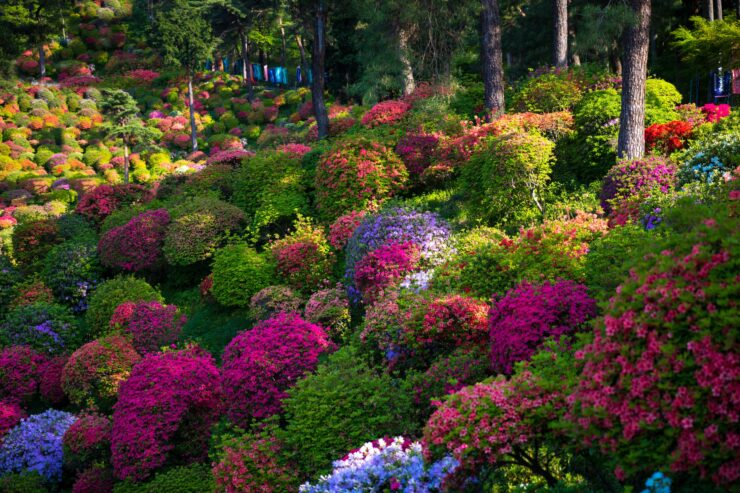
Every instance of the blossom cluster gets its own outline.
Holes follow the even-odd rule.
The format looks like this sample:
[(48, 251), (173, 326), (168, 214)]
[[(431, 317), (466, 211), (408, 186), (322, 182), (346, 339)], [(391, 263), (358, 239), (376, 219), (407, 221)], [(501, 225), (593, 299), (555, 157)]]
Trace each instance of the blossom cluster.
[(411, 109), (411, 105), (405, 101), (399, 100), (388, 100), (376, 104), (367, 112), (363, 116), (361, 122), (363, 126), (370, 128), (376, 127), (382, 125), (391, 125), (396, 123), (401, 120), (406, 113)]
[(112, 229), (102, 236), (98, 245), (98, 253), (102, 264), (128, 271), (136, 271), (155, 268), (160, 264), (162, 257), (162, 247), (170, 217), (167, 209), (159, 209), (144, 212), (130, 220), (127, 224)]
[(355, 266), (354, 279), (354, 284), (362, 295), (366, 304), (371, 304), (382, 295), (383, 291), (402, 279), (407, 274), (416, 268), (419, 260), (419, 247), (412, 242), (397, 243), (393, 242), (383, 245), (365, 255)]
[(677, 120), (666, 123), (657, 123), (650, 126), (645, 129), (645, 142), (647, 151), (657, 151), (662, 154), (667, 155), (684, 147), (687, 141), (691, 136), (693, 128), (691, 124), (684, 121)]
[(111, 318), (110, 324), (112, 329), (119, 331), (131, 338), (134, 349), (140, 354), (144, 355), (148, 353), (156, 352), (162, 347), (176, 342), (187, 319), (178, 309), (176, 305), (163, 305), (157, 301), (140, 301), (136, 302), (125, 302), (116, 308)]

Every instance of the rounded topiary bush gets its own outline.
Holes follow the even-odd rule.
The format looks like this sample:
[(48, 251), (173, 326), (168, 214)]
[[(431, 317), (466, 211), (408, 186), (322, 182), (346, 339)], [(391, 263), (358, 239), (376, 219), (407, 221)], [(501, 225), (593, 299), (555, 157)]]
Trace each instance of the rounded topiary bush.
[(360, 261), (355, 264), (354, 273), (354, 285), (361, 295), (365, 304), (372, 304), (388, 289), (399, 283), (406, 276), (418, 267), (420, 256), (420, 248), (411, 241), (400, 243), (393, 242), (381, 246), (367, 253)]
[(211, 292), (216, 300), (223, 305), (245, 307), (249, 305), (250, 298), (260, 290), (272, 284), (274, 273), (274, 266), (268, 261), (264, 255), (260, 254), (245, 244), (235, 244), (223, 248), (217, 251), (214, 258), (213, 271), (213, 284)]
[(123, 226), (115, 227), (103, 235), (98, 244), (98, 253), (102, 264), (108, 267), (134, 272), (142, 270), (150, 270), (161, 266), (162, 258), (162, 247), (170, 218), (166, 209), (156, 209), (158, 210), (147, 211), (135, 217)]
[(529, 359), (548, 338), (560, 339), (584, 327), (587, 322), (596, 315), (596, 302), (588, 296), (585, 286), (569, 281), (560, 281), (555, 283), (531, 284), (525, 281), (502, 296), (493, 299), (489, 322), (492, 368), (499, 373), (511, 373), (516, 362)]
[(78, 417), (77, 421), (68, 428), (63, 436), (64, 462), (75, 470), (80, 470), (97, 463), (108, 463), (110, 456), (111, 422), (109, 417), (97, 414), (86, 414)]
[(47, 286), (51, 289), (57, 299), (72, 308), (73, 312), (80, 312), (86, 309), (90, 293), (99, 282), (102, 276), (95, 243), (87, 242), (68, 241), (54, 247), (46, 256), (42, 273), (42, 277)]
[(66, 307), (51, 303), (38, 302), (15, 308), (9, 312), (1, 328), (0, 340), (6, 345), (27, 345), (42, 353), (53, 354), (72, 349), (84, 339), (72, 315)]
[(20, 420), (26, 416), (22, 408), (16, 403), (0, 400), (0, 443), (2, 443), (2, 438), (9, 430), (17, 425), (20, 421)]
[(548, 113), (572, 109), (581, 98), (582, 92), (577, 80), (556, 73), (548, 73), (528, 78), (519, 88), (513, 98), (512, 105), (518, 112)]
[(164, 471), (158, 472), (150, 481), (143, 483), (135, 483), (128, 481), (116, 484), (113, 493), (197, 493), (210, 492), (214, 491), (214, 480), (209, 466), (205, 464), (194, 464), (190, 465), (174, 467)]
[(66, 401), (66, 397), (62, 387), (62, 377), (63, 369), (69, 358), (65, 353), (48, 359), (39, 367), (39, 394), (45, 402), (54, 405), (64, 404)]
[(391, 125), (400, 121), (411, 108), (411, 104), (402, 100), (388, 100), (377, 103), (368, 111), (363, 116), (361, 122), (364, 127), (372, 128), (383, 125)]
[(14, 228), (12, 237), (13, 257), (19, 265), (25, 269), (34, 269), (34, 265), (38, 264), (51, 249), (58, 243), (62, 241), (59, 232), (59, 228), (56, 222), (50, 219), (45, 220), (24, 222)]
[(325, 328), (332, 339), (336, 341), (343, 338), (348, 334), (351, 321), (351, 317), (349, 301), (346, 291), (342, 285), (338, 284), (335, 288), (324, 289), (313, 293), (307, 302), (304, 311), (304, 318), (308, 321)]
[(163, 298), (159, 292), (145, 281), (131, 276), (119, 276), (104, 282), (98, 286), (91, 296), (86, 316), (86, 321), (93, 336), (101, 335), (108, 331), (111, 318), (116, 308), (124, 302), (153, 301), (163, 302)]
[(346, 212), (363, 209), (373, 202), (379, 202), (394, 195), (403, 189), (408, 177), (404, 164), (394, 152), (380, 144), (362, 139), (342, 141), (335, 149), (323, 155), (318, 164), (315, 177), (316, 205), (321, 216), (326, 219), (333, 219)]
[(0, 400), (14, 404), (25, 404), (36, 395), (39, 388), (40, 370), (46, 359), (28, 346), (11, 346), (1, 349), (0, 354)]
[(295, 230), (283, 238), (273, 241), (270, 245), (270, 251), (275, 261), (278, 274), (290, 285), (300, 290), (309, 292), (318, 287), (331, 276), (334, 258), (323, 228), (312, 223), (309, 219), (301, 217), (294, 224)]
[(287, 389), (306, 373), (316, 368), (320, 354), (333, 347), (323, 328), (305, 321), (296, 314), (280, 313), (274, 317), (258, 323), (254, 328), (240, 333), (226, 346), (223, 356), (223, 382), (227, 405), (227, 414), (232, 421), (240, 426), (245, 426), (253, 419), (265, 418), (280, 412)]
[(208, 448), (209, 430), (219, 417), (221, 409), (221, 379), (212, 357), (196, 346), (186, 350), (146, 355), (133, 369), (128, 379), (120, 386), (118, 400), (114, 408), (111, 443), (113, 469), (117, 478), (141, 481), (171, 460), (182, 464), (204, 459)]
[(157, 301), (144, 301), (132, 302), (121, 303), (115, 310), (111, 318), (110, 324), (112, 329), (121, 333), (131, 339), (134, 349), (142, 355), (159, 351), (161, 347), (175, 343), (178, 339), (183, 327), (187, 320), (185, 316), (181, 314), (176, 305), (163, 305)]
[(490, 221), (507, 226), (515, 226), (540, 217), (544, 208), (543, 194), (550, 177), (554, 146), (551, 141), (535, 132), (516, 132), (485, 139), (476, 149), (470, 159), (461, 170), (460, 185), (465, 191), (471, 211)]
[(276, 285), (265, 288), (256, 293), (250, 300), (249, 312), (251, 317), (255, 320), (265, 320), (281, 312), (289, 313), (294, 312), (300, 312), (303, 304), (303, 299), (288, 286), (284, 286)]
[(115, 401), (120, 384), (127, 379), (133, 366), (142, 358), (124, 336), (112, 335), (107, 337), (93, 341), (82, 346), (73, 353), (63, 369), (62, 378), (62, 387), (71, 401), (79, 406), (108, 411)]

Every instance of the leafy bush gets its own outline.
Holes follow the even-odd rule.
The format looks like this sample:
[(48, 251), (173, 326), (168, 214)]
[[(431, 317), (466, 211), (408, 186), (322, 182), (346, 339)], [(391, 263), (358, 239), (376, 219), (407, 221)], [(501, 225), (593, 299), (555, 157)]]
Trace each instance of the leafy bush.
[(108, 463), (110, 455), (111, 420), (106, 416), (92, 413), (82, 415), (67, 429), (63, 437), (64, 463), (76, 470), (81, 470), (96, 463)]
[(0, 490), (6, 493), (48, 493), (45, 480), (37, 471), (24, 471), (20, 473), (12, 473), (0, 477)]
[(513, 109), (520, 112), (549, 113), (571, 109), (577, 104), (581, 97), (582, 93), (578, 83), (570, 77), (552, 73), (548, 73), (528, 78), (518, 89), (512, 100)]
[(274, 267), (265, 257), (246, 245), (241, 243), (227, 246), (217, 251), (214, 256), (212, 293), (216, 300), (223, 305), (228, 306), (247, 307), (251, 297), (260, 290), (272, 284), (274, 273)]
[(113, 493), (115, 484), (113, 475), (111, 470), (105, 467), (96, 465), (84, 470), (78, 474), (74, 484), (73, 484), (71, 493)]
[(657, 123), (666, 123), (677, 119), (678, 117), (675, 107), (680, 104), (682, 97), (680, 93), (675, 86), (664, 80), (658, 79), (648, 79), (646, 82), (645, 107), (645, 121), (647, 126)]
[(303, 304), (301, 297), (293, 291), (290, 287), (277, 285), (278, 286), (269, 286), (256, 293), (250, 300), (249, 312), (251, 317), (256, 320), (266, 320), (281, 312), (290, 313), (294, 312), (299, 313)]
[(159, 351), (162, 347), (175, 343), (178, 339), (183, 327), (187, 320), (174, 305), (163, 305), (157, 301), (142, 301), (134, 302), (128, 301), (118, 306), (111, 317), (110, 325), (113, 330), (121, 333), (131, 339), (133, 346), (138, 353), (142, 355)]
[(26, 416), (22, 408), (16, 403), (5, 401), (0, 401), (0, 444), (3, 438), (7, 431), (14, 427)]
[(317, 166), (315, 179), (316, 197), (316, 206), (322, 218), (332, 219), (352, 210), (362, 210), (372, 203), (381, 201), (394, 195), (404, 188), (408, 175), (404, 164), (393, 151), (375, 142), (361, 139), (343, 141), (337, 147), (322, 156)]
[(553, 144), (542, 136), (531, 132), (518, 132), (484, 140), (462, 169), (460, 185), (465, 190), (471, 209), (485, 219), (508, 226), (525, 223), (540, 216), (544, 207), (542, 200), (545, 185), (549, 181), (553, 156)]
[(186, 463), (203, 459), (207, 450), (210, 426), (218, 419), (222, 395), (220, 376), (212, 357), (196, 346), (183, 351), (151, 354), (144, 357), (133, 369), (130, 376), (120, 387), (118, 401), (114, 407), (112, 430), (112, 463), (117, 478), (140, 481), (150, 476), (153, 471), (163, 466), (170, 460), (176, 460)]
[(130, 276), (118, 276), (99, 285), (90, 298), (89, 306), (86, 316), (86, 321), (94, 337), (108, 331), (110, 320), (116, 308), (121, 304), (128, 301), (164, 301), (158, 290), (149, 285), (146, 281)]
[(300, 217), (294, 224), (294, 231), (285, 237), (274, 241), (270, 244), (270, 251), (275, 261), (278, 273), (289, 285), (305, 292), (309, 292), (317, 288), (331, 276), (334, 259), (323, 228), (315, 224), (308, 218)]
[(87, 242), (68, 241), (56, 246), (49, 252), (44, 260), (44, 267), (42, 273), (42, 277), (47, 286), (51, 289), (57, 299), (71, 307), (73, 312), (80, 312), (86, 310), (90, 293), (97, 284), (102, 276), (97, 254), (97, 247), (95, 243)]
[(78, 406), (105, 412), (109, 411), (117, 398), (119, 387), (128, 377), (133, 367), (141, 358), (127, 339), (118, 335), (113, 335), (85, 344), (74, 352), (64, 367), (62, 375), (62, 388), (71, 401)]
[(410, 396), (404, 394), (387, 374), (377, 373), (362, 361), (357, 351), (350, 346), (341, 349), (330, 357), (326, 363), (319, 366), (317, 372), (301, 380), (288, 392), (290, 396), (284, 403), (287, 422), (284, 438), (287, 446), (293, 450), (300, 469), (311, 475), (327, 472), (332, 459), (380, 435), (386, 434), (397, 436), (404, 433), (410, 404)]
[(335, 288), (331, 288), (320, 290), (311, 295), (305, 306), (304, 315), (305, 319), (310, 322), (325, 328), (328, 334), (335, 342), (341, 339), (348, 334), (351, 320), (351, 316), (349, 308), (349, 301), (345, 290), (340, 283)]
[(11, 262), (9, 258), (3, 255), (4, 256), (0, 256), (0, 314), (4, 313), (15, 292), (15, 287), (22, 279), (22, 275)]
[(208, 493), (214, 491), (214, 481), (209, 468), (207, 464), (191, 464), (193, 465), (175, 467), (165, 471), (157, 472), (153, 479), (144, 483), (133, 483), (128, 481), (116, 484), (113, 493)]
[(27, 345), (42, 353), (58, 353), (76, 347), (84, 338), (76, 324), (76, 322), (67, 308), (56, 304), (40, 302), (17, 307), (9, 312), (1, 327), (0, 340), (6, 345)]
[(258, 323), (253, 329), (242, 332), (235, 337), (224, 350), (222, 375), (227, 404), (227, 414), (232, 422), (240, 426), (247, 426), (252, 419), (265, 418), (280, 412), (287, 389), (306, 373), (316, 368), (320, 354), (333, 348), (322, 327), (307, 322), (294, 313), (279, 313), (274, 317)]
[(15, 227), (13, 231), (12, 242), (14, 259), (25, 269), (34, 270), (36, 265), (53, 247), (53, 246), (61, 241), (59, 234), (59, 228), (55, 221), (51, 220), (41, 220), (22, 223)]
[(170, 218), (169, 214), (166, 209), (157, 209), (140, 214), (123, 226), (114, 228), (103, 235), (98, 243), (98, 253), (102, 264), (106, 266), (129, 271), (151, 270), (160, 266), (162, 258), (162, 248)]

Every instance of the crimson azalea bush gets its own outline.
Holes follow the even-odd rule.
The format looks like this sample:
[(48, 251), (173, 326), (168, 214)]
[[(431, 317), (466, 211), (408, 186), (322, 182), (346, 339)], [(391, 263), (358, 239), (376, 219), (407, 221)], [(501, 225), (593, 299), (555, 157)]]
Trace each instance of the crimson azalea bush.
[(317, 288), (327, 279), (331, 276), (334, 259), (323, 228), (315, 224), (308, 218), (300, 217), (294, 224), (294, 231), (283, 238), (273, 241), (270, 245), (270, 251), (275, 261), (278, 273), (288, 284), (297, 289), (309, 292)]
[(396, 152), (403, 161), (412, 180), (419, 181), (425, 171), (432, 163), (433, 158), (440, 139), (438, 135), (421, 132), (405, 134), (399, 141), (396, 147)]
[(110, 322), (111, 329), (119, 332), (130, 338), (134, 349), (141, 355), (158, 351), (162, 347), (175, 343), (179, 337), (183, 327), (188, 319), (180, 313), (176, 305), (164, 305), (157, 301), (140, 301), (136, 302), (128, 301), (118, 306), (113, 313)]
[(371, 128), (383, 125), (391, 125), (400, 121), (411, 108), (410, 104), (402, 100), (389, 100), (378, 103), (363, 115), (361, 122), (364, 127)]
[(132, 276), (119, 276), (101, 283), (95, 290), (90, 298), (89, 306), (86, 315), (86, 321), (91, 333), (94, 337), (109, 332), (110, 320), (117, 307), (123, 303), (130, 301), (156, 301), (160, 302), (164, 301), (159, 291), (142, 279), (138, 279)]
[(47, 402), (54, 405), (59, 405), (65, 402), (66, 396), (62, 387), (62, 376), (63, 370), (69, 358), (68, 355), (64, 355), (55, 356), (48, 359), (39, 367), (39, 395)]
[(356, 229), (360, 224), (366, 213), (365, 211), (352, 211), (337, 218), (330, 226), (329, 231), (328, 240), (332, 247), (338, 250), (342, 250), (350, 239)]
[(559, 339), (583, 328), (588, 321), (596, 315), (596, 302), (588, 296), (586, 286), (570, 281), (564, 280), (551, 283), (547, 281), (541, 284), (522, 283), (502, 296), (493, 299), (489, 321), (491, 356), (491, 366), (495, 372), (511, 374), (515, 362), (529, 359), (548, 338)]
[(354, 277), (354, 282), (366, 304), (371, 304), (381, 296), (385, 290), (391, 287), (416, 268), (420, 257), (419, 247), (411, 242), (397, 243), (393, 242), (379, 247), (365, 255), (355, 266)]
[(7, 431), (16, 426), (25, 415), (25, 414), (21, 407), (16, 403), (5, 401), (0, 401), (0, 444), (2, 444), (2, 437)]
[(162, 248), (170, 218), (169, 214), (166, 209), (156, 209), (158, 210), (147, 211), (131, 219), (126, 225), (113, 228), (102, 236), (98, 244), (98, 254), (103, 265), (131, 272), (153, 269), (161, 265), (162, 257)]
[(740, 400), (737, 387), (740, 371), (738, 332), (740, 286), (737, 281), (740, 254), (736, 239), (736, 218), (722, 206), (691, 231), (678, 233), (655, 247), (655, 252), (636, 262), (628, 277), (617, 290), (598, 325), (593, 341), (576, 354), (581, 366), (580, 382), (569, 399), (573, 405), (571, 419), (583, 441), (596, 444), (619, 461), (618, 474), (623, 477), (643, 476), (654, 470), (691, 471), (727, 487), (740, 479), (740, 441), (737, 434), (737, 411)]
[(91, 191), (84, 194), (80, 199), (76, 208), (76, 212), (92, 220), (96, 223), (99, 223), (113, 212), (122, 207), (147, 202), (152, 199), (152, 195), (144, 186), (132, 184), (114, 186), (106, 185), (100, 185)]
[(64, 457), (65, 463), (76, 470), (81, 470), (95, 463), (106, 463), (110, 457), (111, 420), (108, 416), (91, 413), (79, 416), (76, 422), (68, 428), (63, 437)]
[(322, 218), (330, 220), (352, 210), (362, 210), (372, 203), (381, 201), (396, 194), (404, 188), (408, 175), (404, 164), (394, 152), (380, 144), (363, 139), (355, 139), (343, 141), (327, 153), (322, 156), (318, 163), (315, 176), (316, 206)]
[(93, 341), (82, 346), (71, 355), (63, 370), (62, 377), (62, 388), (72, 402), (80, 406), (105, 411), (109, 410), (115, 401), (120, 385), (129, 375), (133, 367), (141, 358), (127, 338), (119, 335), (112, 335)]
[(251, 317), (255, 320), (265, 320), (281, 312), (289, 313), (294, 312), (299, 313), (303, 304), (303, 299), (289, 287), (276, 285), (265, 288), (256, 293), (250, 300), (249, 312)]
[(675, 120), (667, 123), (657, 123), (650, 126), (645, 129), (645, 143), (647, 151), (655, 151), (664, 155), (668, 155), (683, 148), (686, 144), (687, 140), (691, 138), (693, 127), (691, 123), (679, 120)]
[(314, 370), (318, 363), (319, 355), (333, 348), (323, 328), (305, 321), (294, 313), (280, 313), (273, 317), (259, 323), (253, 328), (239, 333), (226, 347), (223, 354), (223, 383), (227, 406), (227, 414), (232, 422), (240, 426), (248, 425), (252, 419), (265, 418), (280, 412), (282, 408), (282, 401), (287, 395), (285, 391), (307, 372)]
[(45, 362), (45, 358), (28, 346), (12, 346), (1, 349), (0, 354), (0, 400), (13, 404), (25, 404), (37, 394), (39, 386), (39, 373), (41, 365)]
[(118, 401), (114, 407), (111, 442), (112, 464), (117, 478), (141, 481), (172, 459), (181, 462), (191, 462), (203, 459), (207, 451), (210, 427), (214, 424), (220, 414), (222, 393), (220, 376), (212, 357), (196, 346), (185, 350), (147, 355), (134, 367), (129, 377), (120, 387)]

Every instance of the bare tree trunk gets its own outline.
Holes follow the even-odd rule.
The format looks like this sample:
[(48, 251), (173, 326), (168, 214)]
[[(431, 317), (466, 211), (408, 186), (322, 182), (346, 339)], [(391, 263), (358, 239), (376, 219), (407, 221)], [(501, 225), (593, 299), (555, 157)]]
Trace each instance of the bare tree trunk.
[(240, 32), (241, 51), (243, 66), (243, 74), (244, 82), (247, 87), (247, 96), (250, 103), (254, 98), (254, 93), (251, 72), (251, 64), (249, 56), (249, 48), (248, 39), (244, 32)]
[(42, 80), (46, 75), (46, 64), (44, 46), (43, 40), (39, 45), (39, 76)]
[(300, 57), (300, 63), (302, 79), (300, 85), (305, 85), (304, 83), (308, 78), (308, 67), (305, 50), (305, 46), (301, 37), (298, 33), (295, 37), (297, 45), (299, 49)]
[(650, 29), (651, 7), (651, 0), (630, 0), (630, 6), (637, 22), (627, 28), (624, 35), (623, 84), (621, 100), (620, 126), (617, 152), (620, 157), (627, 158), (637, 158), (643, 156), (645, 147), (644, 136), (645, 102), (645, 95)]
[(191, 146), (192, 152), (196, 152), (198, 148), (197, 135), (197, 130), (195, 116), (193, 86), (194, 69), (189, 70), (188, 85), (188, 102), (190, 115), (191, 135)]
[(287, 50), (286, 43), (285, 29), (282, 20), (282, 16), (278, 20), (281, 36), (281, 67), (286, 67), (286, 54)]
[(716, 10), (715, 8), (716, 15), (716, 19), (719, 20), (723, 20), (723, 11), (722, 0), (716, 0)]
[(714, 21), (714, 0), (705, 0), (705, 6), (707, 18), (710, 22)]
[(484, 95), (486, 108), (493, 114), (500, 114), (504, 112), (504, 79), (502, 55), (501, 28), (498, 0), (482, 0), (482, 49), (481, 58), (483, 67)]
[(124, 184), (128, 184), (129, 182), (129, 149), (128, 144), (125, 140), (124, 143)]
[(553, 41), (553, 64), (559, 68), (566, 68), (568, 64), (567, 58), (568, 40), (568, 17), (567, 0), (553, 0), (554, 37)]
[(404, 87), (403, 91), (404, 95), (411, 94), (415, 88), (415, 82), (411, 63), (408, 51), (408, 43), (409, 33), (404, 28), (400, 28), (398, 32), (399, 40), (399, 53), (402, 69), (403, 87)]
[(312, 100), (314, 113), (318, 129), (318, 135), (319, 139), (325, 139), (328, 135), (328, 115), (324, 100), (324, 93), (325, 82), (324, 78), (326, 49), (326, 38), (325, 40), (327, 14), (325, 0), (318, 0), (314, 30), (312, 65), (313, 78), (312, 91)]

